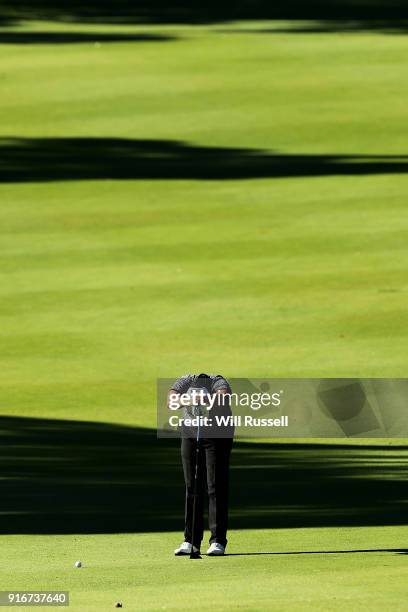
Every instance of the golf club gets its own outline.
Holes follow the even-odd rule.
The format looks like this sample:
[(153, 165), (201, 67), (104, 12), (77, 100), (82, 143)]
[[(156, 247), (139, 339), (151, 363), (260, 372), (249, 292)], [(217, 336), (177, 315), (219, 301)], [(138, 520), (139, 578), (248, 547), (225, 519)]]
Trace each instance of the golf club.
[[(196, 438), (195, 468), (194, 475), (194, 485), (193, 504), (192, 527), (192, 537), (190, 559), (201, 559), (200, 551), (194, 552), (194, 546), (196, 523), (196, 507), (198, 492), (199, 461), (200, 459), (200, 417), (202, 414), (200, 402), (192, 407), (193, 416), (198, 417), (197, 433)], [(194, 391), (202, 393), (202, 389), (191, 389), (189, 391)]]
[(195, 528), (196, 526), (196, 504), (198, 492), (198, 473), (199, 469), (200, 447), (200, 427), (199, 423), (197, 427), (196, 448), (195, 461), (194, 484), (193, 509), (192, 524), (192, 541), (191, 546), (190, 559), (201, 559), (200, 551), (194, 551)]

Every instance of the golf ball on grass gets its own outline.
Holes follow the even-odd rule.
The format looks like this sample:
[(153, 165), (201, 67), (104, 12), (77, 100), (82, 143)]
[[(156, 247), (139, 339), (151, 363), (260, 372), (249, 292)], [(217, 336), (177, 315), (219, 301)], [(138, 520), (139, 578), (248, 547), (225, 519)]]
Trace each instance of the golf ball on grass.
[(77, 568), (81, 568), (82, 566), (82, 562), (80, 561), (76, 561), (75, 563), (75, 567)]

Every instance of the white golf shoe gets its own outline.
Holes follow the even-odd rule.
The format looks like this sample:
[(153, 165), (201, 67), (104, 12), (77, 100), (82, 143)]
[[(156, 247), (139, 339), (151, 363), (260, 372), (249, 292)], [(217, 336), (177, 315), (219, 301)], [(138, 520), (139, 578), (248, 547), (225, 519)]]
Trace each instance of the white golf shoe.
[[(178, 548), (173, 551), (176, 556), (189, 555), (191, 554), (191, 550), (192, 546), (189, 542), (184, 541)], [(194, 553), (199, 552), (199, 549), (194, 546), (193, 549)]]
[(212, 556), (220, 556), (224, 555), (225, 551), (225, 547), (219, 543), (215, 542), (213, 543), (212, 543), (207, 551), (207, 555)]

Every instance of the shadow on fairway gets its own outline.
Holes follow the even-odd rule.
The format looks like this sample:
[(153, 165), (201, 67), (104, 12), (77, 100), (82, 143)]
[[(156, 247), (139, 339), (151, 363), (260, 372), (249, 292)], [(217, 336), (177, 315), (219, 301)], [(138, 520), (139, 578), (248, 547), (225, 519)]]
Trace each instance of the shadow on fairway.
[(300, 551), (278, 552), (255, 552), (233, 553), (228, 553), (223, 556), (247, 556), (270, 555), (311, 555), (344, 554), (369, 553), (387, 553), (404, 554), (408, 554), (408, 549), (355, 549), (353, 550), (336, 550), (314, 551)]
[(175, 36), (157, 34), (153, 33), (117, 33), (95, 32), (57, 32), (35, 31), (2, 31), (0, 28), (0, 44), (48, 44), (97, 43), (142, 42), (164, 42), (176, 40)]
[(244, 26), (240, 27), (231, 27), (223, 29), (217, 29), (219, 33), (244, 34), (320, 34), (351, 33), (374, 32), (385, 34), (408, 34), (408, 21), (403, 19), (397, 20), (366, 20), (352, 19), (348, 20), (335, 19), (331, 20), (309, 20), (300, 24), (295, 21), (292, 25), (281, 27), (278, 20), (275, 27), (257, 27), (249, 28)]
[(133, 23), (187, 23), (192, 24), (224, 22), (242, 20), (287, 19), (310, 19), (331, 20), (336, 19), (361, 20), (366, 23), (373, 19), (401, 19), (407, 16), (407, 8), (405, 0), (343, 0), (287, 0), (283, 3), (266, 0), (207, 0), (203, 2), (184, 0), (173, 2), (166, 0), (91, 0), (84, 1), (75, 0), (1, 0), (0, 4), (1, 14), (6, 18), (18, 20), (27, 19), (37, 20), (41, 19), (76, 22)]
[(0, 142), (0, 182), (28, 182), (111, 179), (125, 180), (148, 179), (189, 179), (206, 180), (299, 177), (342, 175), (400, 174), (408, 172), (408, 156), (373, 155), (299, 154), (283, 154), (253, 149), (209, 147), (168, 140), (135, 140), (119, 138), (2, 138)]
[[(178, 440), (156, 440), (155, 431), (102, 423), (6, 417), (0, 417), (1, 533), (92, 533), (169, 531), (182, 529), (184, 492)], [(407, 524), (408, 475), (408, 446), (360, 446), (248, 443), (235, 441), (233, 449), (231, 471), (231, 528), (270, 528), (322, 526), (393, 525)]]

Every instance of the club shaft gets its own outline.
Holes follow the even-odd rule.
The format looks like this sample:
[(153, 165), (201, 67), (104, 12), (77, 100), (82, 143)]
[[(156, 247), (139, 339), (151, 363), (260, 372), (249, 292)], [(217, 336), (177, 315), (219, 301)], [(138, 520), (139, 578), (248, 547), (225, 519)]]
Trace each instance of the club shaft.
[(190, 557), (194, 556), (194, 549), (193, 551), (195, 537), (196, 521), (196, 507), (198, 491), (198, 480), (199, 470), (200, 436), (200, 428), (198, 424), (197, 431), (196, 445), (195, 462), (194, 485), (193, 504), (192, 527), (192, 533), (191, 552)]

